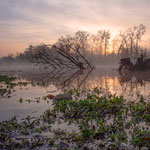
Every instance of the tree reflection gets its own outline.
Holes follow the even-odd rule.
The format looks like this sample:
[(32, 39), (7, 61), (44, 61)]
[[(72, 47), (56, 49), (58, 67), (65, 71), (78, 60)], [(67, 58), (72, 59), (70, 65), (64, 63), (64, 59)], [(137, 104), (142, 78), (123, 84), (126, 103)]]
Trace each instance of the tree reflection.
[[(87, 69), (73, 70), (67, 69), (63, 70), (61, 69), (57, 69), (55, 70), (47, 71), (45, 72), (41, 71), (41, 73), (37, 72), (30, 74), (22, 74), (20, 75), (22, 79), (24, 79), (29, 80), (33, 87), (34, 86), (38, 86), (43, 87), (47, 89), (50, 87), (48, 86), (54, 85), (56, 88), (56, 90), (67, 89), (65, 90), (70, 89), (76, 88), (80, 89), (82, 88), (84, 89), (88, 87), (89, 89), (89, 86), (86, 87), (86, 82), (93, 70), (94, 69)], [(49, 90), (52, 92), (50, 88)]]
[(137, 99), (137, 96), (140, 95), (148, 96), (149, 95), (150, 75), (150, 71), (142, 72), (123, 72), (119, 74), (117, 71), (109, 69), (96, 69), (90, 70), (92, 69), (77, 70), (79, 69), (73, 70), (66, 69), (62, 70), (57, 69), (55, 70), (51, 70), (47, 71), (43, 70), (34, 70), (31, 72), (18, 72), (16, 76), (20, 77), (21, 81), (28, 81), (33, 86), (38, 86), (45, 89), (48, 93), (63, 92), (61, 91), (77, 88), (75, 89), (87, 90), (92, 89), (96, 87), (100, 87), (102, 91), (103, 94), (107, 96), (111, 93), (112, 94), (121, 95), (125, 97), (123, 98), (129, 99), (133, 99), (133, 100)]
[(150, 71), (140, 72), (141, 71), (136, 72), (132, 71), (126, 71), (122, 72), (119, 72), (120, 77), (119, 78), (120, 84), (122, 88), (122, 91), (125, 93), (129, 93), (127, 94), (133, 97), (140, 95), (144, 95), (143, 94), (147, 96), (149, 95), (149, 91), (150, 75)]

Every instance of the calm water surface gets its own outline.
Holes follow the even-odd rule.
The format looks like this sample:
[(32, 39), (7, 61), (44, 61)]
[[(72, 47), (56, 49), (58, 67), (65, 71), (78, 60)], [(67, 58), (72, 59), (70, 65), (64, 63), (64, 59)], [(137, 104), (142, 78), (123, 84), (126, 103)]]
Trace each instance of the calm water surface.
[[(124, 72), (120, 74), (117, 70), (109, 69), (100, 69), (80, 71), (76, 70), (69, 71), (55, 71), (43, 73), (39, 71), (13, 71), (11, 70), (7, 71), (1, 70), (0, 74), (2, 75), (17, 76), (19, 79), (19, 81), (28, 82), (28, 85), (25, 87), (15, 87), (15, 91), (12, 93), (10, 98), (4, 97), (0, 97), (0, 121), (8, 119), (14, 116), (16, 116), (19, 118), (27, 117), (28, 115), (33, 116), (37, 116), (41, 115), (44, 111), (52, 106), (52, 101), (49, 102), (42, 100), (42, 97), (51, 94), (56, 95), (64, 91), (64, 89), (70, 89), (77, 88), (86, 90), (91, 89), (95, 87), (102, 87), (102, 92), (103, 90), (104, 95), (112, 94), (121, 95), (128, 100), (137, 100), (139, 97), (139, 95), (143, 95), (145, 97), (149, 100), (150, 90), (150, 71), (142, 72)], [(25, 101), (29, 99), (35, 101), (40, 97), (41, 98), (40, 103), (32, 102)], [(21, 103), (18, 101), (21, 97), (24, 101)]]

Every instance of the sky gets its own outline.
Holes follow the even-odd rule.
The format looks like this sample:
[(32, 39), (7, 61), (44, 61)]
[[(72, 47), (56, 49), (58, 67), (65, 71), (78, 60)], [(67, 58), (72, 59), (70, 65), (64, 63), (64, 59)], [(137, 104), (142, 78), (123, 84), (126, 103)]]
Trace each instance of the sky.
[(87, 31), (91, 33), (96, 33), (97, 30), (104, 29), (112, 31), (112, 35), (119, 33), (119, 31), (128, 29), (128, 28), (136, 25), (143, 24), (147, 27), (147, 33), (149, 33), (150, 25), (150, 0), (0, 0), (0, 57), (6, 56), (10, 53), (14, 54), (17, 52), (22, 52), (30, 45), (37, 45), (41, 43), (47, 43), (51, 44), (55, 42), (59, 37), (74, 33), (80, 30), (83, 31)]

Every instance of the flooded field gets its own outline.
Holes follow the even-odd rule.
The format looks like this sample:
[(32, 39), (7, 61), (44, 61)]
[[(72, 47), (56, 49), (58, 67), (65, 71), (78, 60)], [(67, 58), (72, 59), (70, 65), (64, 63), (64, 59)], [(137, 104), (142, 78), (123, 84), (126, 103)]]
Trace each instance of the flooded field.
[[(92, 89), (95, 87), (100, 87), (102, 92), (104, 96), (111, 94), (116, 94), (114, 95), (122, 96), (129, 101), (136, 101), (142, 94), (145, 98), (149, 99), (150, 91), (149, 86), (150, 88), (150, 71), (140, 72), (126, 72), (120, 73), (115, 69), (109, 69), (100, 68), (92, 70), (86, 70), (82, 71), (76, 70), (69, 72), (58, 71), (54, 72), (41, 72), (37, 70), (23, 71), (17, 70), (19, 71), (14, 71), (10, 69), (8, 70), (1, 70), (0, 75), (7, 75), (13, 77), (17, 77), (17, 82), (23, 82), (28, 83), (24, 86), (15, 86), (9, 95), (6, 94), (0, 97), (0, 121), (8, 119), (14, 116), (18, 116), (20, 118), (25, 117), (29, 115), (34, 116), (38, 116), (52, 105), (52, 101), (46, 101), (42, 100), (42, 97), (51, 94), (56, 95), (63, 92), (68, 90), (73, 89), (87, 90)], [(24, 100), (21, 104), (19, 100), (20, 98)], [(40, 102), (38, 104), (38, 98)]]
[[(149, 147), (150, 136), (149, 127), (150, 116), (149, 113), (149, 86), (150, 72), (124, 72), (120, 73), (115, 69), (98, 68), (91, 70), (73, 70), (69, 71), (65, 70), (43, 71), (34, 69), (24, 71), (20, 69), (14, 71), (10, 69), (6, 70), (1, 70), (0, 75), (1, 90), (0, 101), (0, 148), (4, 149), (17, 148), (25, 150), (30, 148), (35, 149), (94, 149), (103, 148), (104, 150), (115, 149), (123, 150), (121, 148), (136, 149), (144, 146)], [(65, 92), (71, 94), (71, 98), (67, 100), (57, 99), (53, 99), (59, 94)]]

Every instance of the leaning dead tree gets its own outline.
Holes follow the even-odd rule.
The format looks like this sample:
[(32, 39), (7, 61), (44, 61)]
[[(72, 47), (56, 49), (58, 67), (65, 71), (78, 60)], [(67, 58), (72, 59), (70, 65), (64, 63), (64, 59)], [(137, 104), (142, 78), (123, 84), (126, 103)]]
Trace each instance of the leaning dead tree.
[(72, 36), (62, 37), (56, 43), (52, 45), (41, 45), (34, 47), (34, 54), (32, 58), (32, 61), (36, 63), (36, 65), (37, 65), (45, 69), (60, 69), (64, 68), (68, 69), (79, 68), (79, 69), (92, 68), (94, 67), (87, 59), (85, 55), (87, 35), (85, 33), (81, 32), (80, 33), (76, 33), (76, 34), (73, 38)]

